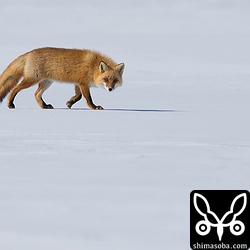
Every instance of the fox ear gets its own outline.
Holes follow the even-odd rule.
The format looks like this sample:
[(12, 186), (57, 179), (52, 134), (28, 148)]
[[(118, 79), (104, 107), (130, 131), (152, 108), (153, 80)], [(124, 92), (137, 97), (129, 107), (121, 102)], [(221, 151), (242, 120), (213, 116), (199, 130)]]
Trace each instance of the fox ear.
[(116, 65), (116, 70), (118, 71), (120, 75), (122, 75), (125, 67), (125, 64), (123, 63), (119, 63), (121, 64)]
[(108, 65), (103, 61), (102, 60), (99, 64), (99, 69), (101, 73), (103, 73), (108, 69)]

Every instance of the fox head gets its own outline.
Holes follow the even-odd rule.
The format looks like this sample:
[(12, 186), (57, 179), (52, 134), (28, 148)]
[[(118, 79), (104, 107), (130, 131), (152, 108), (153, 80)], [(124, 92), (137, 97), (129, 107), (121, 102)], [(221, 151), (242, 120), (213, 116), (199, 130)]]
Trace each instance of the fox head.
[(108, 65), (103, 61), (102, 60), (99, 64), (99, 72), (100, 74), (97, 80), (99, 85), (103, 84), (103, 85), (108, 91), (112, 91), (117, 87), (122, 85), (122, 76), (124, 69), (125, 66), (124, 63), (117, 64), (114, 68), (113, 68)]

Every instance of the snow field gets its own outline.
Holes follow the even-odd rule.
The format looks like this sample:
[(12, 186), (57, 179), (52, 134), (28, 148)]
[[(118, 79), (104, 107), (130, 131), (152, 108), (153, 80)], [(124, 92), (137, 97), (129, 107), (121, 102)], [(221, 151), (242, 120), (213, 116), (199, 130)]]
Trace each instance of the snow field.
[(66, 109), (65, 103), (73, 94), (73, 85), (54, 83), (44, 94), (45, 101), (54, 105), (55, 110), (40, 110), (33, 97), (36, 87), (24, 90), (15, 99), (16, 110), (8, 110), (5, 101), (1, 104), (0, 147), (0, 248), (6, 250), (24, 249), (73, 250), (118, 249), (143, 250), (189, 249), (189, 193), (195, 189), (249, 189), (250, 135), (249, 131), (250, 119), (248, 114), (249, 92), (249, 5), (248, 1), (174, 1), (128, 1), (124, 2), (104, 1), (89, 2), (85, 1), (44, 1), (40, 3), (27, 0), (23, 2), (13, 0), (2, 5), (0, 12), (0, 24), (2, 35), (0, 72), (17, 56), (36, 47), (48, 46), (86, 48), (99, 50), (119, 62), (125, 62), (124, 85), (111, 93), (100, 89), (91, 89), (94, 103), (107, 109), (100, 111), (89, 111), (83, 99), (70, 110)]

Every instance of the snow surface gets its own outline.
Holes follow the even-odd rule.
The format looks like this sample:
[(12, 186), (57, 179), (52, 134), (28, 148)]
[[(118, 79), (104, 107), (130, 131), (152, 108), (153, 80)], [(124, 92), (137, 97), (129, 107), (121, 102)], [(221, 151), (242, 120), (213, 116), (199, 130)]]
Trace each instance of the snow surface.
[(249, 189), (250, 161), (249, 71), (250, 63), (250, 0), (194, 0), (114, 1), (110, 0), (100, 1), (9, 0), (1, 3), (0, 14), (1, 42), (0, 55), (0, 72), (18, 55), (35, 48), (47, 46), (96, 49), (120, 62), (125, 62), (124, 85), (111, 93), (100, 89), (92, 89), (93, 100), (98, 105), (104, 105), (105, 111), (89, 111), (83, 99), (69, 111), (64, 103), (73, 95), (73, 85), (56, 83), (44, 94), (45, 101), (54, 105), (55, 110), (40, 110), (33, 97), (36, 87), (25, 90), (18, 94), (15, 102), (17, 109), (8, 110), (5, 99), (0, 108), (0, 250), (80, 250), (84, 249), (93, 250), (146, 250), (189, 249), (189, 195), (193, 189)]

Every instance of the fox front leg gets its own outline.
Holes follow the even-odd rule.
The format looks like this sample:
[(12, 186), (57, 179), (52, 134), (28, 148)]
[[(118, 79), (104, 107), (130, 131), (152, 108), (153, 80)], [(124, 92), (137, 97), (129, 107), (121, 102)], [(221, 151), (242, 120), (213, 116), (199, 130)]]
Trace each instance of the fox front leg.
[(97, 107), (94, 103), (93, 104), (92, 98), (90, 94), (90, 90), (88, 86), (88, 85), (83, 84), (79, 84), (80, 89), (82, 94), (85, 98), (88, 106), (89, 106), (90, 109), (95, 110), (103, 110), (103, 107), (98, 105)]
[(82, 95), (81, 91), (78, 85), (75, 85), (75, 94), (66, 104), (66, 106), (70, 109), (72, 106), (73, 105), (81, 99)]

